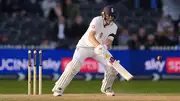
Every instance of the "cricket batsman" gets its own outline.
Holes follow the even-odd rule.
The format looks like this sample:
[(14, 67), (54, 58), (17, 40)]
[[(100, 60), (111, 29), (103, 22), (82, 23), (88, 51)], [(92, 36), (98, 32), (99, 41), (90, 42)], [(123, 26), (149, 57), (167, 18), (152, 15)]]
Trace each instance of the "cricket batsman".
[(107, 50), (109, 49), (113, 41), (115, 35), (117, 31), (117, 25), (113, 22), (116, 16), (116, 13), (114, 8), (112, 7), (114, 6), (108, 5), (110, 6), (106, 6), (103, 10), (101, 16), (94, 17), (89, 26), (89, 27), (85, 33), (79, 41), (76, 47), (76, 49), (73, 56), (72, 61), (69, 62), (65, 70), (55, 84), (54, 88), (52, 90), (54, 96), (62, 96), (65, 89), (69, 84), (72, 80), (75, 75), (80, 71), (80, 68), (86, 58), (92, 58), (96, 60), (102, 64), (105, 68), (105, 72), (103, 82), (102, 80), (101, 92), (109, 96), (115, 96), (115, 94), (112, 89), (112, 86), (115, 79), (118, 73), (114, 68), (109, 65), (108, 64), (106, 58), (105, 60)]

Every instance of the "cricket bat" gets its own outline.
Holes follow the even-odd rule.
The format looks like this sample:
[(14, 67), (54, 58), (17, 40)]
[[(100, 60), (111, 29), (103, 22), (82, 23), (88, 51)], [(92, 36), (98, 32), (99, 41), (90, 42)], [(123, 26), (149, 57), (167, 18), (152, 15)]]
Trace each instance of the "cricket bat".
[(109, 51), (107, 51), (106, 56), (107, 61), (109, 62), (116, 71), (128, 81), (134, 77), (119, 63), (120, 62), (114, 59), (114, 58)]

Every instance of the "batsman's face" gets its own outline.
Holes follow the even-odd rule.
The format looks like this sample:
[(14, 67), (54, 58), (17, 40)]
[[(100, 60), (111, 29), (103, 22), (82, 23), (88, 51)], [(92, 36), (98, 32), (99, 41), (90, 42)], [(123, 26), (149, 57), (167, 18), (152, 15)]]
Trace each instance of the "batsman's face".
[(113, 21), (114, 18), (113, 17), (108, 15), (108, 14), (105, 15), (106, 19), (106, 23), (109, 24)]

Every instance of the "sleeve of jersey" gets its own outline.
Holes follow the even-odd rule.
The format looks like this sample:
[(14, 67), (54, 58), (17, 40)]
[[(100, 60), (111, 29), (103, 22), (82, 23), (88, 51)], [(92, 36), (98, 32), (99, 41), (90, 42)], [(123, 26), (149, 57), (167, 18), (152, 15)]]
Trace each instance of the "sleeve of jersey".
[(115, 36), (117, 32), (117, 28), (115, 28), (115, 31), (113, 33), (109, 34), (108, 39), (110, 40), (114, 40)]
[(108, 38), (110, 40), (114, 40), (115, 34), (113, 33), (109, 35)]
[(91, 29), (89, 30), (97, 31), (99, 27), (99, 19), (95, 18), (91, 21), (89, 28)]

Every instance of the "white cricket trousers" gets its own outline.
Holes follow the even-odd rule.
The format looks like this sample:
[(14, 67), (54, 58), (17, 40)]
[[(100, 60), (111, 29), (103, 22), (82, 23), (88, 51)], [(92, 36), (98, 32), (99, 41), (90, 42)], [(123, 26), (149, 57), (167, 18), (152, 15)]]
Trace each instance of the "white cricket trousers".
[(70, 61), (67, 65), (65, 70), (62, 74), (58, 80), (55, 84), (54, 89), (53, 87), (52, 91), (55, 92), (63, 93), (65, 88), (67, 87), (75, 75), (79, 72), (80, 68), (81, 67), (83, 63), (86, 58), (92, 58), (99, 62), (100, 63), (105, 67), (104, 70), (105, 68), (104, 78), (102, 82), (101, 91), (103, 92), (107, 89), (112, 88), (112, 85), (115, 79), (117, 74), (118, 74), (116, 70), (112, 67), (108, 66), (106, 59), (101, 56), (100, 56), (96, 54), (95, 55), (94, 48), (89, 48), (77, 47), (74, 53), (72, 61)]

